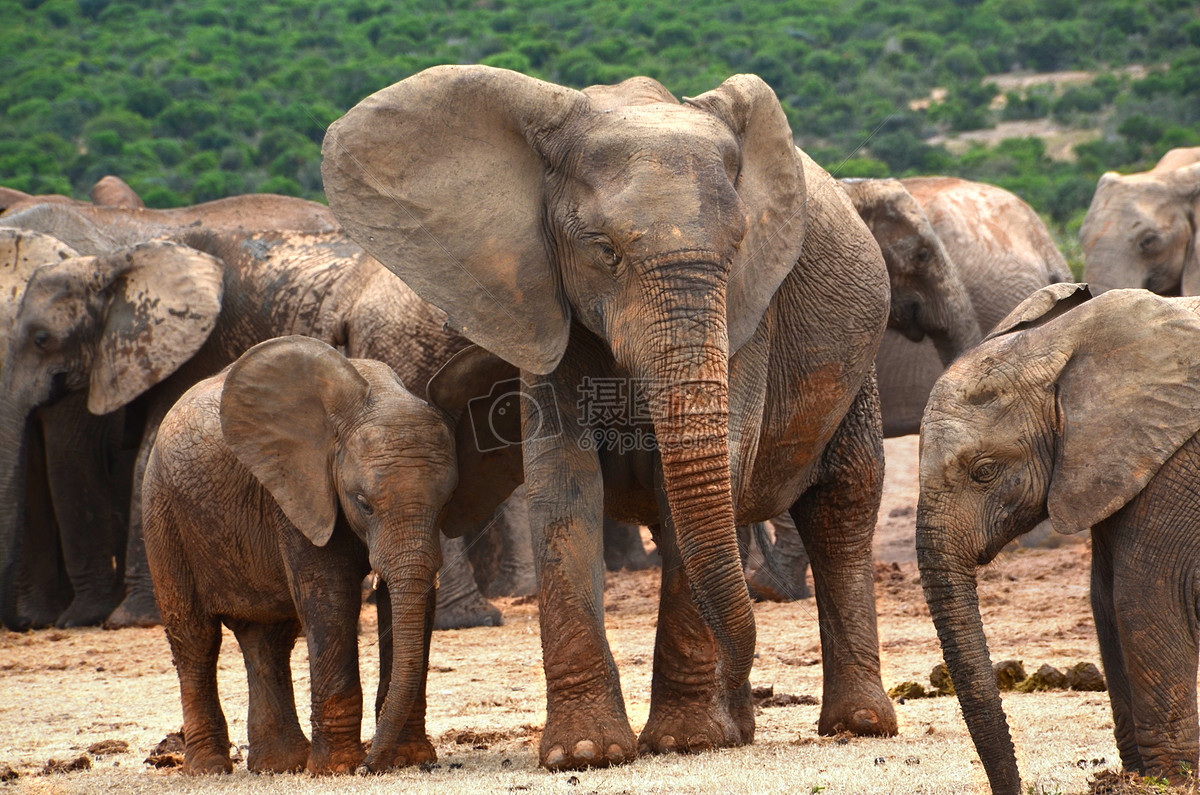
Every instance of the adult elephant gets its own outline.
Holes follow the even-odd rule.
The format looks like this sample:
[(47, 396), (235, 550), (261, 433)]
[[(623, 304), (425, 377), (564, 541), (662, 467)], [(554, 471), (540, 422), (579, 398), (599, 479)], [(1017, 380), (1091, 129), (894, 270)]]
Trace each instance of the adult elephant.
[[(89, 413), (80, 396), (71, 396), (41, 408), (29, 418), (30, 447), (25, 464), (25, 520), (13, 541), (30, 564), (24, 567), (16, 585), (16, 610), (22, 625), (71, 627), (99, 623), (116, 605), (121, 598), (127, 503), (119, 496), (128, 489), (130, 463), (122, 451), (123, 411), (99, 417)], [(0, 229), (0, 374), (4, 371), (4, 353), (25, 287), (38, 266), (76, 256), (76, 252), (55, 239), (29, 231)], [(88, 528), (78, 537), (62, 537), (59, 526)]]
[[(967, 290), (979, 329), (985, 334), (1025, 297), (1048, 284), (1073, 281), (1070, 270), (1042, 221), (1028, 204), (1009, 192), (995, 186), (948, 177), (915, 177), (900, 180), (901, 185), (916, 200)], [(876, 358), (885, 437), (916, 433), (933, 384), (947, 366), (946, 348), (937, 346), (933, 340), (915, 341), (892, 327), (885, 334)]]
[(1125, 769), (1182, 783), (1193, 778), (1198, 762), (1196, 573), (1200, 502), (1195, 486), (1200, 474), (1200, 299), (1163, 299), (1141, 290), (1117, 290), (1090, 300), (1085, 284), (1048, 286), (1021, 303), (980, 346), (958, 359), (936, 385), (923, 422), (916, 543), (922, 583), (964, 717), (994, 793), (1021, 793), (1016, 757), (991, 666), (976, 591), (976, 568), (991, 561), (1006, 544), (1048, 517), (1059, 533), (1090, 531), (1093, 545), (1091, 600), (1110, 695), (1117, 746)]
[[(116, 207), (143, 207), (144, 204), (139, 195), (126, 183), (117, 176), (108, 175), (98, 180), (89, 193), (91, 204)], [(79, 201), (66, 196), (54, 194), (32, 195), (16, 189), (0, 186), (0, 212), (11, 210), (18, 211), (22, 208), (44, 203), (61, 203), (70, 206), (88, 206), (88, 202)]]
[[(554, 770), (620, 763), (643, 751), (691, 751), (752, 741), (754, 724), (748, 679), (754, 652), (754, 619), (738, 555), (735, 526), (792, 511), (812, 557), (817, 586), (825, 677), (819, 732), (895, 733), (895, 715), (880, 683), (870, 545), (881, 489), (882, 455), (872, 363), (888, 310), (887, 276), (879, 248), (836, 183), (795, 146), (775, 93), (755, 75), (736, 75), (713, 91), (681, 104), (653, 79), (641, 78), (581, 92), (484, 65), (427, 69), (364, 100), (330, 128), (323, 145), (323, 176), (330, 204), (350, 235), (448, 315), (451, 325), (522, 370), (522, 382), (498, 385), (495, 411), (523, 410), (524, 465), (540, 573), (540, 612), (548, 705), (539, 763)], [(603, 627), (601, 529), (603, 514), (622, 521), (656, 525), (663, 575), (649, 721), (635, 741)]]
[(1084, 279), (1096, 291), (1126, 287), (1138, 287), (1169, 296), (1200, 295), (1200, 227), (1195, 219), (1200, 209), (1200, 147), (1169, 150), (1151, 171), (1126, 175), (1108, 172), (1101, 177), (1079, 233), (1085, 259)]
[[(187, 388), (233, 361), (254, 343), (297, 332), (341, 347), (356, 358), (376, 358), (392, 364), (406, 384), (426, 384), (431, 374), (467, 341), (444, 329), (444, 314), (422, 301), (348, 238), (338, 233), (215, 231), (202, 227), (177, 230), (173, 244), (141, 244), (63, 261), (38, 270), (31, 279), (9, 343), (8, 356), (0, 386), (0, 449), (0, 543), (5, 551), (2, 597), (4, 623), (16, 628), (27, 624), (15, 608), (17, 573), (24, 564), (19, 547), (25, 469), (20, 465), (29, 414), (66, 393), (86, 394), (88, 409), (102, 415), (137, 401), (145, 418), (133, 480), (124, 601), (106, 622), (112, 627), (156, 622), (158, 617), (140, 533), (140, 478), (161, 417)], [(66, 238), (84, 240), (136, 237), (142, 214), (131, 210), (123, 223), (98, 227), (73, 208), (53, 206), (27, 209), (16, 218), (30, 224), (39, 214)], [(62, 528), (64, 536), (87, 536), (87, 528)]]

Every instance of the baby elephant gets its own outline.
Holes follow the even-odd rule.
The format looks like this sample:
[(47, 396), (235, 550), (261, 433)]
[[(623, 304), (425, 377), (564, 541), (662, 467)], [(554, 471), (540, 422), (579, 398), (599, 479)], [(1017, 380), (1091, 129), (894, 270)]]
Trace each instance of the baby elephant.
[[(304, 768), (317, 773), (353, 771), (365, 762), (359, 734), (363, 707), (357, 656), (357, 626), (363, 577), (373, 568), (384, 584), (379, 597), (381, 667), (376, 734), (365, 764), (370, 771), (436, 759), (424, 727), (426, 670), (433, 613), (435, 576), (440, 564), (438, 525), (451, 512), (463, 523), (456, 486), (464, 461), (476, 453), (456, 448), (456, 422), (471, 394), (451, 363), (429, 383), (432, 406), (408, 393), (388, 366), (369, 360), (348, 360), (324, 343), (304, 337), (283, 337), (256, 345), (225, 371), (192, 387), (165, 416), (149, 460), (143, 497), (146, 547), (156, 592), (180, 681), (186, 746), (185, 769), (189, 773), (230, 772), (229, 736), (217, 693), (216, 670), (222, 623), (236, 633), (249, 679), (248, 766), (253, 771), (289, 771)], [(290, 650), (302, 630), (309, 650), (312, 699), (312, 746), (299, 727), (289, 666)], [(474, 478), (470, 498), (472, 516), (491, 511), (513, 486)]]
[(1197, 601), (1200, 578), (1200, 326), (1199, 299), (1164, 299), (1142, 290), (1116, 290), (1091, 299), (1085, 285), (1061, 284), (1040, 289), (1024, 301), (977, 347), (960, 356), (935, 385), (922, 422), (917, 547), (923, 587), (965, 719), (995, 793), (1021, 792), (1014, 749), (992, 672), (976, 594), (975, 568), (990, 562), (1007, 543), (1048, 516), (1059, 533), (1092, 530), (1091, 600), (1113, 713), (1116, 739), (1125, 769), (1179, 780), (1198, 768), (1197, 673)]

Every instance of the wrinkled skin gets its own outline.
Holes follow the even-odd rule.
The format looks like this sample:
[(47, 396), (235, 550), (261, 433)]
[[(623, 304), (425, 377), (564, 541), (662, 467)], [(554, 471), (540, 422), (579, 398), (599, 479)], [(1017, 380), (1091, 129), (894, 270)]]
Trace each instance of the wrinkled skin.
[[(86, 410), (86, 396), (72, 395), (39, 409), (26, 419), (31, 448), (20, 476), (25, 479), (25, 521), (4, 549), (20, 546), (23, 560), (33, 560), (33, 565), (22, 566), (17, 575), (15, 604), (9, 606), (10, 626), (17, 628), (52, 626), (69, 627), (100, 623), (121, 599), (131, 457), (122, 451), (123, 411), (97, 417)], [(30, 232), (0, 228), (0, 348), (6, 349), (24, 288), (36, 267), (77, 255), (52, 237)], [(3, 369), (4, 351), (0, 350), (0, 373)], [(12, 559), (10, 551), (2, 559)]]
[(1108, 171), (1101, 177), (1079, 233), (1085, 259), (1084, 280), (1097, 292), (1115, 288), (1144, 288), (1166, 296), (1200, 295), (1200, 228), (1195, 219), (1200, 206), (1200, 147), (1170, 150), (1149, 172), (1123, 175)]
[[(888, 314), (888, 280), (879, 247), (830, 176), (797, 150), (777, 99), (759, 78), (743, 74), (684, 105), (647, 77), (580, 92), (489, 67), (434, 67), (369, 97), (331, 127), (324, 144), (323, 178), (331, 206), (349, 233), (447, 315), (453, 327), (521, 369), (523, 384), (497, 394), (496, 413), (522, 406), (524, 471), (540, 572), (540, 618), (548, 704), (538, 761), (552, 770), (623, 763), (639, 752), (696, 751), (751, 742), (754, 726), (748, 679), (754, 651), (754, 620), (738, 554), (735, 524), (765, 520), (789, 508), (812, 555), (820, 609), (825, 681), (819, 732), (895, 733), (895, 715), (880, 683), (870, 548), (883, 468), (872, 360)], [(654, 526), (664, 567), (649, 720), (636, 740), (630, 727), (603, 622), (602, 517)], [(586, 409), (595, 378), (642, 391), (599, 418)]]
[[(307, 337), (283, 337), (253, 347), (229, 369), (192, 387), (168, 412), (159, 429), (144, 480), (145, 539), (148, 558), (180, 681), (186, 742), (185, 773), (231, 772), (228, 731), (217, 697), (216, 668), (222, 622), (235, 632), (245, 658), (250, 689), (247, 766), (253, 771), (332, 773), (432, 762), (437, 756), (424, 731), (425, 683), (439, 553), (437, 520), (455, 492), (457, 472), (453, 417), (407, 392), (387, 366), (372, 360), (347, 360), (329, 346)], [(357, 635), (361, 580), (371, 568), (379, 574), (381, 678), (376, 707), (378, 726), (369, 756), (360, 742), (362, 695), (358, 674)], [(302, 627), (308, 643), (312, 686), (312, 742), (305, 738), (297, 721), (289, 665), (290, 650)]]
[(1024, 302), (979, 346), (960, 357), (934, 386), (922, 429), (916, 548), (924, 591), (971, 736), (996, 794), (1021, 792), (1015, 753), (992, 671), (976, 593), (976, 568), (988, 564), (1008, 542), (1049, 518), (1058, 532), (1071, 533), (1092, 528), (1092, 603), (1113, 712), (1115, 737), (1126, 770), (1180, 782), (1197, 766), (1197, 621), (1191, 584), (1200, 571), (1200, 499), (1193, 486), (1200, 474), (1200, 317), (1200, 299), (1162, 299), (1140, 290), (1118, 290), (1090, 299), (1085, 285), (1044, 287)]
[[(269, 232), (218, 232), (202, 227), (177, 230), (176, 240), (100, 252), (100, 258), (78, 257), (41, 270), (31, 283), (16, 321), (3, 378), (5, 400), (0, 415), (0, 493), (11, 496), (0, 515), (0, 537), (5, 551), (5, 621), (20, 622), (8, 607), (21, 561), (15, 540), (21, 509), (18, 465), (26, 419), (35, 409), (54, 400), (62, 390), (85, 395), (92, 412), (108, 413), (139, 399), (145, 417), (133, 480), (125, 580), (126, 598), (106, 622), (111, 627), (157, 623), (158, 616), (141, 540), (140, 479), (159, 422), (176, 398), (194, 383), (228, 365), (255, 342), (296, 332), (344, 347), (350, 356), (388, 361), (419, 396), (433, 372), (468, 341), (444, 329), (444, 315), (421, 300), (346, 237), (337, 233)], [(110, 216), (103, 230), (74, 211), (54, 205), (41, 205), (2, 220), (41, 221), (71, 239), (131, 238), (159, 231), (141, 224), (145, 211), (105, 209)], [(222, 224), (251, 207), (250, 196), (227, 204), (217, 220)], [(154, 320), (141, 326), (123, 307), (131, 303)], [(37, 345), (38, 333), (47, 333), (50, 344)]]
[[(990, 185), (946, 177), (915, 177), (899, 181), (918, 203), (967, 290), (979, 329), (985, 334), (1029, 294), (1048, 284), (1073, 281), (1069, 268), (1037, 214), (1027, 204), (1008, 191)], [(887, 330), (876, 358), (885, 437), (917, 433), (929, 392), (947, 363), (933, 341), (913, 342), (897, 330)]]

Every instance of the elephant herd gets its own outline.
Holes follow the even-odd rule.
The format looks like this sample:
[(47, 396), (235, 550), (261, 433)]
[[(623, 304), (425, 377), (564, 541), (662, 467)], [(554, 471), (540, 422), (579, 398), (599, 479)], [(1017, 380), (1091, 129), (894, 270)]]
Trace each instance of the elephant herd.
[[(748, 74), (682, 103), (648, 77), (578, 91), (483, 65), (432, 67), (364, 99), (327, 131), (321, 167), (329, 206), (271, 195), (240, 196), (176, 210), (149, 210), (119, 178), (102, 179), (87, 202), (0, 189), (0, 556), (0, 616), (7, 627), (164, 624), (179, 675), (189, 772), (230, 771), (229, 740), (215, 685), (221, 623), (238, 636), (250, 685), (248, 766), (253, 770), (376, 771), (436, 758), (425, 732), (425, 678), (434, 617), (450, 609), (492, 620), (463, 551), (515, 489), (499, 569), (537, 591), (548, 708), (538, 759), (549, 770), (620, 764), (642, 753), (691, 752), (753, 741), (749, 677), (756, 642), (751, 593), (795, 598), (810, 564), (820, 620), (824, 690), (818, 732), (893, 736), (898, 722), (881, 682), (870, 548), (883, 485), (883, 436), (923, 433), (916, 538), (923, 586), (968, 725), (995, 792), (1019, 792), (1020, 780), (979, 617), (974, 570), (1046, 517), (1061, 532), (1093, 531), (1093, 605), (1124, 767), (1178, 777), (1197, 767), (1196, 596), (1200, 395), (1200, 304), (1183, 297), (1200, 291), (1200, 149), (1172, 151), (1149, 173), (1103, 176), (1080, 234), (1092, 289), (1077, 284), (1036, 213), (1006, 190), (947, 177), (837, 181), (799, 149), (772, 89)], [(609, 521), (650, 527), (662, 575), (649, 719), (635, 736), (604, 629), (603, 567), (622, 537)], [(356, 621), (367, 574), (377, 581), (381, 659), (375, 740), (364, 751)], [(311, 738), (297, 722), (288, 656), (301, 633), (308, 644), (313, 697)], [(747, 582), (737, 528), (784, 515), (772, 544), (757, 534), (769, 562)]]

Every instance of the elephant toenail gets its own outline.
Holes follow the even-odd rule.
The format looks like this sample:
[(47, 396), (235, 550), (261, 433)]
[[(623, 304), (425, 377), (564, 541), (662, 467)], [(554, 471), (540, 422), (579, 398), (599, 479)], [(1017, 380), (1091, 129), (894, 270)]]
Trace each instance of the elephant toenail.
[(706, 751), (711, 749), (712, 745), (708, 737), (704, 735), (697, 735), (688, 739), (688, 750), (693, 752)]
[(559, 746), (554, 746), (546, 756), (544, 762), (544, 766), (550, 768), (557, 767), (563, 763), (565, 758), (564, 750)]
[(854, 722), (860, 726), (867, 727), (875, 727), (879, 722), (878, 715), (874, 710), (866, 709), (860, 709), (853, 714)]
[(624, 751), (620, 745), (614, 743), (608, 747), (606, 755), (609, 760), (613, 762), (617, 762), (624, 758)]
[(676, 749), (676, 741), (674, 737), (670, 735), (664, 735), (659, 742), (659, 751), (662, 753), (673, 753)]
[(582, 740), (577, 743), (573, 750), (573, 757), (578, 760), (589, 762), (596, 760), (599, 756), (597, 747), (595, 743), (589, 740)]

